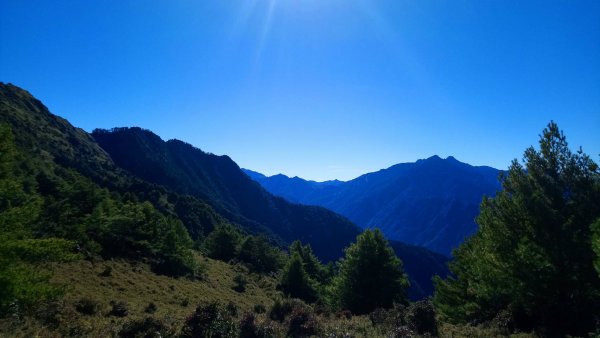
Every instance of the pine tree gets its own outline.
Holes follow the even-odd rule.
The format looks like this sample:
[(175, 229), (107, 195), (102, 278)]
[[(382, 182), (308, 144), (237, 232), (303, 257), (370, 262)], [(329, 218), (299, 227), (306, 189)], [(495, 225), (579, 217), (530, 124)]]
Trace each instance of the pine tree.
[(303, 262), (304, 268), (310, 277), (316, 281), (320, 283), (328, 283), (333, 275), (319, 260), (313, 252), (310, 244), (304, 245), (299, 241), (294, 241), (290, 246), (290, 255), (298, 254)]
[(302, 259), (298, 253), (293, 253), (291, 257), (284, 268), (281, 279), (280, 285), (284, 293), (289, 296), (302, 299), (308, 302), (314, 302), (317, 298), (317, 291), (315, 283), (306, 272)]
[(503, 190), (494, 198), (484, 198), (478, 219), (479, 231), (454, 252), (455, 260), (449, 265), (454, 276), (444, 281), (437, 279), (434, 301), (443, 318), (455, 322), (483, 321), (492, 319), (501, 312), (510, 314), (515, 326), (521, 330), (535, 329), (545, 335), (586, 334), (592, 330), (600, 312), (600, 281), (593, 265), (595, 257), (591, 243), (591, 225), (600, 215), (600, 177), (597, 165), (580, 150), (576, 153), (570, 152), (565, 137), (556, 124), (551, 122), (540, 137), (540, 151), (530, 147), (524, 153), (524, 166), (514, 161), (502, 179)]
[(236, 257), (242, 237), (238, 230), (236, 230), (232, 225), (221, 225), (214, 229), (207, 237), (205, 241), (204, 246), (208, 256), (212, 258), (227, 261)]
[(358, 236), (357, 241), (345, 250), (345, 256), (340, 263), (339, 274), (334, 278), (332, 288), (332, 300), (342, 308), (357, 314), (363, 314), (368, 313), (379, 307), (389, 308), (396, 302), (406, 302), (405, 292), (409, 285), (407, 277), (403, 272), (401, 259), (397, 258), (393, 250), (389, 245), (379, 229), (367, 230)]

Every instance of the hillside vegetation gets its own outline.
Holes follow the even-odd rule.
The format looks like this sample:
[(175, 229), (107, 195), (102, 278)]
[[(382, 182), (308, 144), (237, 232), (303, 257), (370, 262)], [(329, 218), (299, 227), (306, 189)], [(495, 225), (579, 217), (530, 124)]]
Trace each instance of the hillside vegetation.
[[(155, 144), (137, 155), (154, 177), (142, 177), (144, 166), (120, 168), (108, 154), (87, 134), (49, 113), (41, 103), (16, 86), (0, 84), (0, 335), (23, 337), (228, 337), (413, 337), (592, 336), (600, 334), (600, 173), (597, 164), (581, 150), (573, 154), (557, 125), (551, 122), (541, 135), (539, 150), (531, 146), (525, 153), (523, 165), (516, 160), (502, 178), (503, 189), (496, 197), (484, 199), (478, 221), (480, 229), (454, 252), (450, 276), (436, 276), (434, 298), (411, 301), (409, 288), (415, 277), (424, 279), (440, 262), (426, 250), (387, 241), (379, 229), (360, 231), (346, 243), (338, 261), (324, 262), (310, 243), (314, 236), (334, 237), (338, 218), (351, 229), (353, 225), (335, 213), (319, 208), (297, 206), (273, 197), (244, 175), (230, 159), (203, 153), (191, 146), (175, 142), (190, 159), (175, 155), (166, 143), (146, 131), (132, 128), (100, 133), (105, 137), (122, 132), (142, 143), (151, 142)], [(291, 218), (280, 227), (244, 221), (243, 207), (267, 201), (275, 203), (272, 215)], [(253, 202), (234, 195), (242, 188), (264, 196)], [(330, 220), (333, 227), (294, 228), (306, 222)], [(219, 170), (224, 161), (237, 183), (232, 186)], [(402, 260), (407, 257), (412, 261), (410, 270)]]

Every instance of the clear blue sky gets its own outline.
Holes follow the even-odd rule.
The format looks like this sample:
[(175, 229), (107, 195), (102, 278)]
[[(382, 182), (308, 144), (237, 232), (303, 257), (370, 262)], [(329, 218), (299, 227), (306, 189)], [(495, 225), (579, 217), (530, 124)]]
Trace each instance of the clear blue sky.
[(524, 148), (537, 143), (538, 135), (548, 122), (554, 119), (565, 132), (572, 147), (580, 146), (598, 162), (600, 151), (600, 1), (578, 1), (322, 0), (82, 1), (21, 1), (0, 0), (0, 81), (14, 83), (32, 92), (54, 112), (86, 130), (135, 125), (150, 129), (166, 139), (179, 138), (209, 152), (229, 155), (241, 166), (268, 174), (283, 173), (311, 179), (347, 179), (400, 162), (408, 162), (438, 154), (474, 164), (506, 168), (513, 158), (521, 158)]

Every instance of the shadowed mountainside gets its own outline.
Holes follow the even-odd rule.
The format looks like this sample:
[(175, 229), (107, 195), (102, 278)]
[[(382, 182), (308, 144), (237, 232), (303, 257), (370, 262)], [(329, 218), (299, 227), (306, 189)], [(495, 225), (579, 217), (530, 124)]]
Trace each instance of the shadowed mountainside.
[(269, 177), (244, 169), (247, 174), (272, 193), (297, 203), (322, 206), (344, 215), (363, 228), (379, 227), (388, 238), (428, 248), (434, 251), (447, 255), (467, 237), (474, 233), (477, 227), (474, 220), (479, 211), (479, 205), (484, 195), (493, 196), (500, 187), (498, 179), (499, 171), (489, 167), (476, 167), (458, 161), (452, 157), (445, 159), (435, 156), (412, 163), (398, 164), (386, 169), (366, 174), (347, 182), (332, 181), (322, 182), (307, 181), (297, 177), (291, 178), (281, 174)]

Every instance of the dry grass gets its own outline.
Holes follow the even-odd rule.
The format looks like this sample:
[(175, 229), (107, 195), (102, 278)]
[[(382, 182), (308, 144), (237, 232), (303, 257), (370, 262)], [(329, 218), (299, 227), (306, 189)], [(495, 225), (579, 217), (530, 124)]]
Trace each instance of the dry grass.
[[(192, 280), (184, 278), (174, 278), (154, 274), (147, 265), (119, 260), (98, 262), (82, 261), (53, 265), (54, 275), (52, 281), (57, 284), (66, 286), (67, 292), (61, 301), (38, 309), (36, 314), (20, 319), (16, 317), (0, 320), (0, 337), (54, 337), (67, 336), (106, 337), (115, 335), (125, 322), (150, 316), (161, 319), (176, 328), (181, 328), (186, 317), (194, 311), (196, 305), (216, 301), (226, 306), (230, 301), (239, 308), (239, 312), (251, 311), (256, 304), (262, 304), (267, 308), (271, 307), (273, 299), (281, 295), (275, 289), (276, 282), (273, 278), (247, 273), (243, 267), (237, 266), (206, 258), (199, 258), (206, 269), (205, 277), (200, 280)], [(85, 315), (76, 311), (76, 305), (82, 298), (98, 304), (99, 311), (92, 315)], [(110, 316), (111, 301), (123, 301), (128, 304), (129, 314), (125, 317)], [(244, 292), (240, 293), (233, 290), (235, 276), (241, 273), (245, 275), (248, 283)], [(151, 301), (156, 305), (156, 311), (150, 315), (144, 311)], [(109, 276), (102, 275), (108, 266), (111, 271)]]
[[(181, 331), (186, 317), (193, 313), (196, 305), (217, 301), (224, 306), (231, 302), (239, 309), (232, 320), (239, 321), (244, 312), (252, 312), (256, 304), (263, 304), (267, 312), (257, 315), (257, 321), (269, 322), (268, 311), (275, 299), (282, 297), (275, 287), (277, 282), (274, 278), (248, 273), (244, 267), (202, 257), (198, 257), (206, 269), (204, 279), (194, 280), (157, 275), (151, 271), (148, 265), (120, 260), (96, 262), (84, 261), (57, 264), (53, 266), (54, 275), (53, 282), (67, 287), (67, 292), (61, 301), (43, 306), (23, 318), (13, 317), (0, 320), (0, 337), (117, 337), (124, 324), (151, 316), (158, 319), (175, 333)], [(347, 316), (324, 312), (316, 317), (320, 337), (335, 338), (382, 338), (393, 337), (393, 325), (382, 324), (374, 326), (368, 316)], [(442, 323), (438, 328), (440, 337), (504, 337), (496, 328), (451, 325)], [(128, 305), (128, 315), (124, 317), (111, 316), (111, 301), (125, 301)], [(234, 277), (241, 273), (248, 281), (245, 292), (234, 291)], [(86, 315), (77, 310), (76, 305), (82, 300), (95, 305), (93, 314)], [(273, 323), (278, 336), (285, 337), (289, 322)], [(151, 301), (156, 305), (156, 311), (150, 314), (145, 311)], [(529, 338), (536, 336), (521, 334), (510, 337)], [(419, 337), (411, 333), (410, 337)]]

